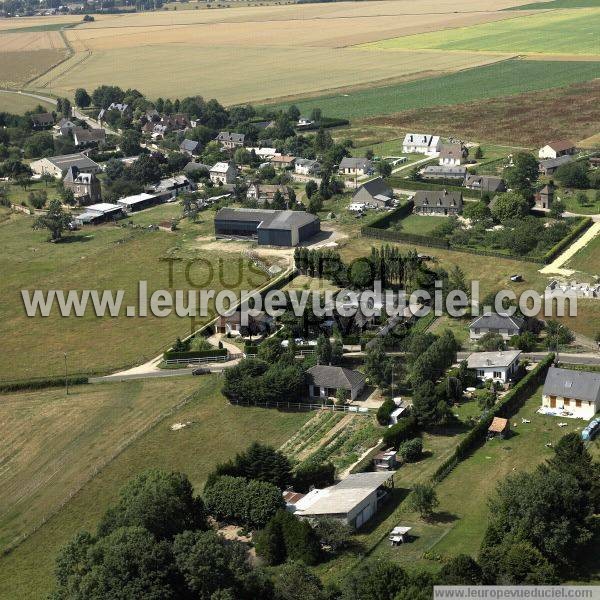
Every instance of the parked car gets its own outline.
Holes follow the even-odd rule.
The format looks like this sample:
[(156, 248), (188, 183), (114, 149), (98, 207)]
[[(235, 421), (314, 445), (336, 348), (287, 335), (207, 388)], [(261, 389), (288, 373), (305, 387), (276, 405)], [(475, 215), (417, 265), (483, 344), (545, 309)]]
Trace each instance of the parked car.
[(192, 375), (196, 376), (210, 374), (211, 370), (205, 367), (200, 367), (198, 368), (197, 368), (192, 371)]

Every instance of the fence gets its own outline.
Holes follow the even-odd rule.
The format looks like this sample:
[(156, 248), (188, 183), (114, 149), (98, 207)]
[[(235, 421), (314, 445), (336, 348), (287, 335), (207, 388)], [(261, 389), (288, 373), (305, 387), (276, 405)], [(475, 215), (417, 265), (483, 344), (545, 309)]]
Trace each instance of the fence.
[(229, 399), (230, 404), (242, 406), (252, 406), (268, 408), (304, 410), (324, 410), (334, 412), (338, 412), (353, 413), (363, 415), (367, 415), (371, 413), (375, 413), (377, 409), (359, 406), (341, 405), (318, 403), (288, 402), (258, 402), (242, 401), (234, 399)]
[(242, 357), (242, 354), (226, 354), (224, 355), (219, 355), (205, 356), (171, 359), (167, 359), (163, 362), (168, 365), (181, 364), (196, 364), (220, 362), (227, 362)]

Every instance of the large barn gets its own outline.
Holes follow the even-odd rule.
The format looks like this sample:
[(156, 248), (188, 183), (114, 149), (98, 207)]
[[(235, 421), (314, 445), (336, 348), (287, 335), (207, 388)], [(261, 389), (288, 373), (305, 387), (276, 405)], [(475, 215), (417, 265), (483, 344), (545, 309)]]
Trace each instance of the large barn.
[(221, 208), (215, 216), (215, 234), (217, 238), (230, 237), (239, 237), (256, 239), (260, 245), (283, 246), (295, 246), (307, 240), (320, 231), (320, 222), (317, 217), (304, 211), (279, 210), (236, 208)]

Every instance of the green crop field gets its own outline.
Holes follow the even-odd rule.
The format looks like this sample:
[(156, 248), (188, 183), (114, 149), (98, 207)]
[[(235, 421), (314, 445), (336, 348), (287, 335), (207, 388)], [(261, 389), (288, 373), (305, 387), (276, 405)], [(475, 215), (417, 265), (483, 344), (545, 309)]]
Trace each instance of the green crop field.
[(472, 26), (394, 38), (365, 44), (360, 47), (376, 50), (415, 50), (432, 49), (454, 51), (460, 50), (467, 51), (566, 54), (570, 55), (583, 54), (600, 54), (600, 10), (592, 9), (579, 9), (581, 10), (547, 12)]
[[(312, 108), (319, 107), (327, 116), (354, 119), (396, 113), (404, 110), (425, 107), (450, 105), (479, 99), (505, 97), (529, 91), (555, 88), (600, 77), (600, 61), (554, 61), (508, 60), (494, 64), (466, 70), (451, 74), (381, 87), (372, 87), (342, 95), (326, 95), (296, 102), (302, 113), (309, 114)], [(289, 106), (285, 104), (274, 107)]]
[[(184, 472), (189, 476), (197, 493), (201, 492), (208, 473), (218, 463), (230, 458), (254, 441), (258, 441), (278, 447), (296, 432), (310, 417), (312, 413), (279, 412), (274, 410), (229, 405), (220, 393), (222, 379), (217, 375), (196, 378), (176, 378), (178, 383), (168, 383), (155, 381), (102, 384), (110, 386), (107, 392), (76, 388), (89, 402), (94, 399), (90, 394), (111, 393), (115, 399), (122, 398), (125, 404), (128, 397), (140, 397), (146, 394), (155, 397), (163, 393), (171, 399), (159, 401), (165, 406), (177, 404), (189, 395), (191, 384), (197, 389), (186, 404), (158, 422), (129, 445), (102, 470), (54, 516), (12, 552), (0, 558), (0, 599), (38, 600), (46, 597), (52, 586), (54, 561), (58, 549), (77, 532), (83, 529), (94, 529), (100, 516), (117, 497), (118, 491), (127, 480), (142, 470), (150, 467)], [(183, 430), (171, 431), (172, 423), (189, 423)], [(128, 417), (118, 412), (115, 416), (115, 422)], [(55, 392), (40, 392), (50, 399)], [(60, 424), (53, 421), (47, 425), (60, 428)], [(61, 419), (61, 414), (56, 414), (54, 419)], [(67, 415), (77, 411), (75, 406)]]
[(23, 114), (27, 111), (34, 110), (39, 104), (46, 110), (50, 111), (54, 109), (54, 105), (48, 103), (31, 97), (16, 93), (0, 91), (0, 112), (8, 112), (14, 114)]

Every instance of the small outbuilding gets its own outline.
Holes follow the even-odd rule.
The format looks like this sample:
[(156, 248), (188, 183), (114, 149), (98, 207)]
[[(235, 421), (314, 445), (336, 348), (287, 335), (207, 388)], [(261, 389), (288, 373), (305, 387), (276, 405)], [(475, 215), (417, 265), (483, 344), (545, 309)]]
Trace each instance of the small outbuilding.
[(488, 429), (488, 433), (487, 435), (488, 439), (499, 437), (505, 440), (510, 434), (510, 424), (508, 419), (499, 417), (494, 417)]

